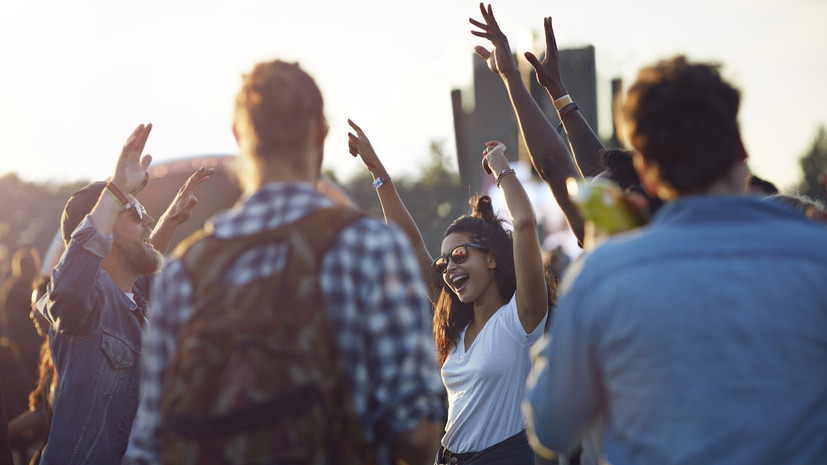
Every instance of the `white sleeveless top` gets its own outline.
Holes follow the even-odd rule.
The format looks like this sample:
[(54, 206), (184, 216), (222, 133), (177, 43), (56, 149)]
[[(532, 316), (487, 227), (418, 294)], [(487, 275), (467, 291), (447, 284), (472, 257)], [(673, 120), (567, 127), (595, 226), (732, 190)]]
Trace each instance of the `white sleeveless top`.
[(529, 347), (542, 336), (546, 316), (531, 334), (526, 334), (519, 319), (515, 298), (513, 295), (510, 301), (493, 314), (466, 353), (464, 338), (467, 327), (462, 330), (457, 345), (449, 354), (441, 370), (442, 379), (447, 389), (449, 405), (448, 419), (441, 445), (456, 453), (479, 451), (498, 443), (518, 433), (525, 428), (520, 406), (523, 396), (526, 379), (530, 370)]

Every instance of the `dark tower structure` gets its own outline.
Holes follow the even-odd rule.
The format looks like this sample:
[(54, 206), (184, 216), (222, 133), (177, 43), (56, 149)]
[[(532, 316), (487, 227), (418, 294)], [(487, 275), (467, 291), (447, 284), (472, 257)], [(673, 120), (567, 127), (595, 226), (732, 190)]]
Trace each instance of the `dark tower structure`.
[[(481, 156), (486, 140), (498, 139), (512, 149), (509, 153), (516, 159), (519, 153), (525, 153), (525, 148), (518, 145), (522, 143), (519, 136), (516, 119), (508, 96), (500, 77), (490, 72), (483, 60), (475, 57), (473, 61), (473, 109), (467, 112), (463, 106), (463, 95), (461, 90), (455, 89), (451, 93), (459, 170), (463, 189), (472, 193), (479, 192), (482, 186)], [(597, 132), (597, 108), (595, 54), (593, 45), (578, 49), (560, 50), (561, 77), (573, 99), (578, 102), (580, 110), (593, 129)], [(530, 92), (550, 122), (555, 125), (559, 122), (555, 109), (545, 89), (537, 83), (535, 74), (532, 69), (527, 79)]]

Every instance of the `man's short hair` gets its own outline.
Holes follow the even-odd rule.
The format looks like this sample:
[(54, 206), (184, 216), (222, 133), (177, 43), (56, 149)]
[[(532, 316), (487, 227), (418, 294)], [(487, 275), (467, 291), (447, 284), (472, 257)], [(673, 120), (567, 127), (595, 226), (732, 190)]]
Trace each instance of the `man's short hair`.
[(766, 195), (771, 195), (778, 194), (779, 192), (778, 188), (771, 182), (763, 179), (751, 173), (748, 180), (748, 187), (752, 189), (757, 190)]
[(67, 246), (72, 235), (85, 216), (91, 212), (97, 202), (100, 195), (106, 185), (106, 181), (100, 181), (88, 185), (80, 189), (71, 195), (65, 206), (61, 223), (61, 229), (64, 242)]
[(236, 131), (246, 140), (254, 143), (254, 155), (266, 156), (279, 152), (299, 151), (303, 148), (313, 118), (319, 117), (323, 111), (323, 101), (321, 92), (310, 75), (303, 71), (297, 63), (290, 63), (276, 60), (257, 64), (250, 73), (244, 75), (241, 89), (236, 97), (234, 116)]
[(636, 81), (629, 90), (622, 110), (631, 145), (650, 164), (657, 168), (660, 179), (681, 195), (702, 190), (715, 181), (727, 175), (740, 158), (740, 135), (737, 121), (740, 99), (740, 92), (721, 78), (717, 64), (691, 63), (683, 55), (668, 60), (664, 60), (641, 70)]

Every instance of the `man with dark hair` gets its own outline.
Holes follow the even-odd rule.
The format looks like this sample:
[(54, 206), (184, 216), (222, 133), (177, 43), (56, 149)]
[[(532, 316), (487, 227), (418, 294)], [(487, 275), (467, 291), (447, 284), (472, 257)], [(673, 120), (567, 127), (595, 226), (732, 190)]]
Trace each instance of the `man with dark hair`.
[(827, 455), (827, 285), (827, 251), (823, 246), (827, 230), (780, 205), (743, 194), (747, 174), (746, 155), (737, 122), (740, 93), (720, 76), (717, 65), (692, 63), (679, 56), (643, 69), (628, 94), (623, 113), (635, 164), (645, 189), (666, 202), (647, 227), (614, 237), (569, 270), (547, 344), (541, 349), (528, 382), (526, 412), (538, 450), (566, 453), (576, 446), (598, 417), (605, 454), (609, 463), (732, 464), (774, 463), (799, 464), (820, 463)]
[(748, 179), (747, 192), (759, 195), (774, 195), (779, 193), (778, 188), (771, 182), (763, 179), (753, 174), (750, 174)]
[(152, 302), (153, 327), (145, 341), (141, 386), (141, 401), (127, 459), (139, 463), (289, 463), (388, 464), (397, 456), (412, 465), (431, 463), (444, 416), (443, 396), (428, 319), (430, 304), (413, 250), (401, 230), (334, 203), (316, 191), (327, 131), (321, 92), (311, 77), (295, 63), (276, 61), (257, 64), (244, 78), (236, 100), (233, 130), (240, 148), (241, 179), (247, 193), (236, 207), (214, 218), (205, 229), (187, 240), (161, 272)]
[(139, 361), (141, 350), (141, 333), (146, 323), (146, 303), (149, 296), (149, 276), (158, 270), (174, 230), (188, 218), (197, 200), (192, 193), (195, 186), (213, 173), (211, 169), (200, 168), (187, 181), (153, 230), (154, 220), (133, 195), (143, 187), (148, 179), (147, 169), (151, 160), (150, 155), (140, 156), (152, 126), (139, 125), (124, 146), (110, 181), (90, 184), (72, 195), (65, 208), (61, 226), (67, 248), (52, 273), (46, 294), (35, 305), (50, 323), (50, 344), (59, 381), (49, 437), (40, 464), (118, 464), (125, 452), (137, 404)]

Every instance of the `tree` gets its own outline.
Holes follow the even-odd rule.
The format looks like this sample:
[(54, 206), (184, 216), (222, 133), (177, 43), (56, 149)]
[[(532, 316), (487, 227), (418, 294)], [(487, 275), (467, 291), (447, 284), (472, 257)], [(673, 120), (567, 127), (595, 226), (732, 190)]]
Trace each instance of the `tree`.
[[(800, 160), (800, 165), (803, 172), (803, 178), (798, 188), (800, 193), (806, 195), (811, 198), (823, 201), (827, 201), (827, 197), (823, 185), (824, 175), (827, 168), (827, 132), (823, 124), (819, 129), (810, 149)], [(821, 176), (822, 182), (819, 181)]]

